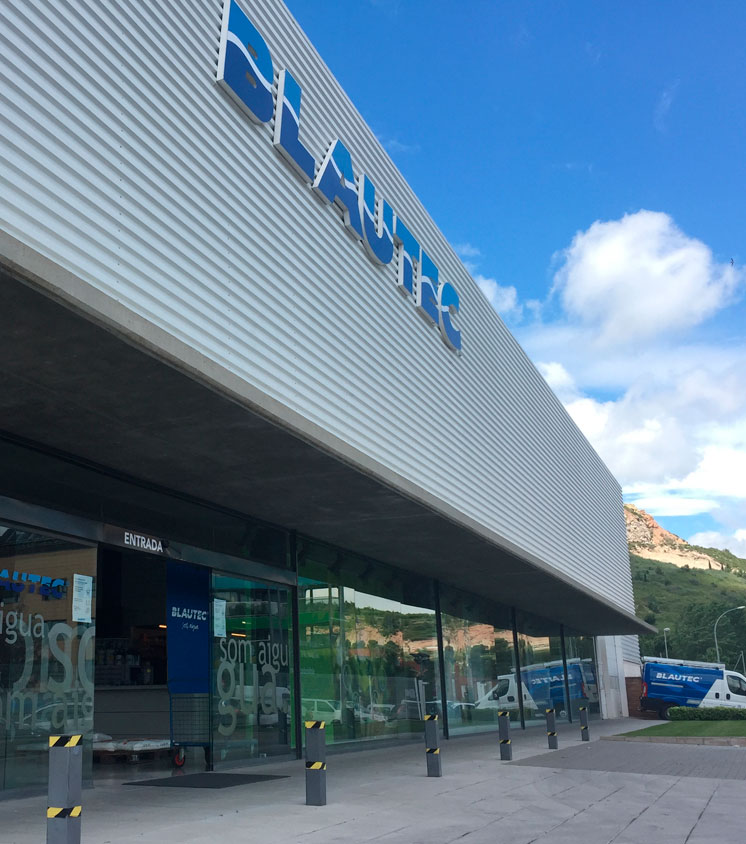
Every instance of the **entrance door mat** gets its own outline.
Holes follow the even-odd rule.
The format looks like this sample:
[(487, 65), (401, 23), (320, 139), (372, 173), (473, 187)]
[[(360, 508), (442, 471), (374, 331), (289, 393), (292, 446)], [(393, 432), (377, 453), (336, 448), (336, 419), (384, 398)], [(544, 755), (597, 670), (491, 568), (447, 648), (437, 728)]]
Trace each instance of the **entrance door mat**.
[(142, 780), (125, 783), (125, 785), (144, 786), (221, 789), (235, 786), (288, 778), (287, 776), (249, 774), (204, 772), (191, 774), (178, 774), (168, 777)]

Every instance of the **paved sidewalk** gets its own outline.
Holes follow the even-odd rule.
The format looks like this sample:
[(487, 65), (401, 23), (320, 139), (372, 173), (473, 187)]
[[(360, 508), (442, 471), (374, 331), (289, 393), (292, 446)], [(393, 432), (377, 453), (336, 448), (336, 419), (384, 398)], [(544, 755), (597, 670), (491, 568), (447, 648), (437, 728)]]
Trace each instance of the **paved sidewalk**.
[(639, 742), (632, 743), (622, 742), (597, 741), (582, 747), (573, 747), (525, 759), (513, 764), (526, 766), (599, 771), (717, 779), (746, 780), (746, 749), (739, 747), (667, 744)]
[[(713, 844), (742, 844), (746, 839), (746, 782), (712, 776), (720, 771), (709, 755), (705, 764), (708, 778), (685, 773), (673, 762), (660, 760), (661, 746), (605, 742), (580, 743), (578, 727), (563, 726), (559, 731), (561, 751), (548, 754), (543, 729), (514, 733), (516, 763), (500, 763), (496, 734), (484, 734), (443, 743), (443, 779), (427, 779), (423, 747), (419, 744), (329, 756), (328, 807), (305, 807), (303, 762), (275, 763), (243, 770), (250, 773), (286, 775), (284, 779), (219, 789), (160, 788), (105, 784), (84, 793), (83, 844), (202, 844), (249, 844), (326, 844), (374, 842), (378, 844), (597, 844)], [(0, 801), (0, 844), (41, 844), (45, 839), (45, 798)], [(631, 773), (617, 770), (630, 762), (617, 754), (640, 749), (655, 754), (656, 773)], [(640, 722), (629, 720), (592, 724), (592, 737), (639, 728)], [(717, 753), (732, 758), (744, 751), (732, 748), (672, 747), (665, 750)], [(603, 760), (604, 770), (581, 766)]]

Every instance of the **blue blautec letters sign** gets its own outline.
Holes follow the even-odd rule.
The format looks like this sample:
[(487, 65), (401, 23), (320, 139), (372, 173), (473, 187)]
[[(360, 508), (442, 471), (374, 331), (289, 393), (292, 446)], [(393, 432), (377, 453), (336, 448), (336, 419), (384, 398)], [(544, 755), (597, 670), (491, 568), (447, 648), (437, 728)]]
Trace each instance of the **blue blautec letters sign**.
[(397, 257), (397, 287), (402, 295), (412, 300), (416, 311), (427, 324), (436, 328), (447, 347), (458, 353), (461, 349), (461, 331), (453, 324), (460, 306), (458, 293), (450, 282), (439, 280), (438, 269), (402, 220), (382, 197), (377, 196), (375, 185), (364, 172), (356, 177), (350, 152), (340, 138), (334, 138), (319, 165), (299, 137), (302, 92), (300, 86), (288, 68), (279, 70), (276, 102), (273, 93), (275, 72), (270, 50), (262, 36), (235, 0), (225, 0), (217, 75), (218, 82), (253, 122), (267, 124), (274, 118), (273, 145), (293, 170), (324, 202), (335, 205), (341, 213), (344, 226), (353, 238), (361, 243), (371, 261), (378, 265), (388, 265)]

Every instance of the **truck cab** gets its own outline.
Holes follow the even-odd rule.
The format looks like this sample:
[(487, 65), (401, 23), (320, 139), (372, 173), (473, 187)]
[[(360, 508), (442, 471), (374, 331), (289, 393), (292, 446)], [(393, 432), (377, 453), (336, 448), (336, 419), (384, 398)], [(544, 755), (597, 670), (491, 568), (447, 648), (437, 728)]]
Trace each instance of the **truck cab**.
[[(498, 676), (496, 685), (476, 701), (475, 708), (480, 709), (519, 710), (517, 679), (515, 673)], [(529, 692), (525, 682), (522, 685), (524, 708), (537, 707)]]

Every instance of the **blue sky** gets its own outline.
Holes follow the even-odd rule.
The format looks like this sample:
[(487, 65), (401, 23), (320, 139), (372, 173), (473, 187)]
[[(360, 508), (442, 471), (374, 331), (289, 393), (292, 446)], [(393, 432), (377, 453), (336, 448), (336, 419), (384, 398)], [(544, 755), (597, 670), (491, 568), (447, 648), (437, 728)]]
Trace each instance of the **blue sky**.
[(746, 248), (743, 237), (746, 214), (746, 4), (742, 2), (551, 2), (445, 2), (441, 0), (288, 0), (289, 8), (485, 292), (623, 486), (626, 500), (637, 502), (676, 534), (746, 555), (746, 305)]

